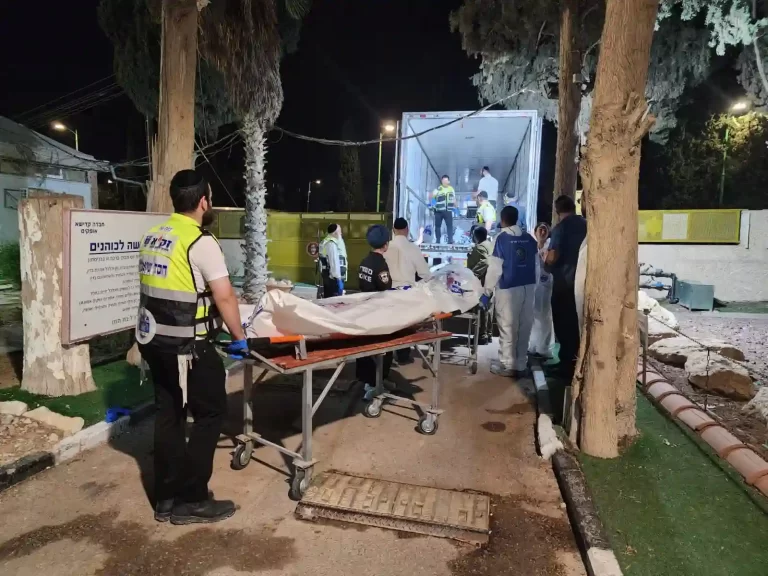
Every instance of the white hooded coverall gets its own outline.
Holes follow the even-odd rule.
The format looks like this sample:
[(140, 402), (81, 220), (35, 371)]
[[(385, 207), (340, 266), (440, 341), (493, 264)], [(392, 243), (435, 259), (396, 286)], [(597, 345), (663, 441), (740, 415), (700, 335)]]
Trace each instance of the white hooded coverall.
[(485, 294), (494, 294), (496, 318), (500, 336), (499, 341), (499, 361), (503, 371), (524, 371), (527, 367), (527, 354), (533, 322), (535, 279), (535, 260), (537, 253), (537, 242), (528, 234), (523, 232), (519, 226), (504, 227), (494, 239), (485, 284)]
[(536, 285), (534, 291), (533, 327), (528, 349), (529, 353), (547, 357), (551, 357), (554, 338), (551, 302), (553, 283), (553, 276), (544, 269), (541, 253), (547, 251), (550, 244), (548, 239), (542, 250), (537, 254), (536, 269)]

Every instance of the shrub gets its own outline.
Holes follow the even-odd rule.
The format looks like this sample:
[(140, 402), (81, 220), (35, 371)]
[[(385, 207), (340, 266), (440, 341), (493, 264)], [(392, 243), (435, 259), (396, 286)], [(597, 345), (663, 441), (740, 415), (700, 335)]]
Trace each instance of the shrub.
[(14, 243), (10, 243), (0, 244), (0, 283), (10, 283), (17, 287), (21, 285), (20, 256), (20, 247), (18, 242)]

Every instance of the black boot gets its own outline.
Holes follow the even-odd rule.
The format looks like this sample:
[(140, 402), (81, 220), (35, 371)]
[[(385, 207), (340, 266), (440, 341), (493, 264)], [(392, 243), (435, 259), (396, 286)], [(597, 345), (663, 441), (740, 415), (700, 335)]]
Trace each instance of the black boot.
[(174, 506), (170, 520), (173, 525), (182, 525), (200, 523), (213, 523), (221, 521), (231, 517), (235, 513), (236, 509), (234, 503), (228, 500), (220, 500), (209, 499), (201, 502), (187, 503), (179, 503)]
[(166, 522), (170, 520), (172, 513), (174, 505), (174, 499), (167, 499), (158, 501), (155, 506), (155, 520), (159, 522)]

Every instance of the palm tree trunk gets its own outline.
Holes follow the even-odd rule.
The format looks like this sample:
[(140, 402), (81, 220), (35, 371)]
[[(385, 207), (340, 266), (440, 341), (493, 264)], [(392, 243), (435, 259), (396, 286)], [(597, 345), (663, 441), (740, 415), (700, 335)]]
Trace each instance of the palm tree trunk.
[(266, 131), (264, 123), (257, 114), (250, 112), (245, 116), (241, 130), (245, 144), (245, 178), (246, 182), (245, 199), (245, 262), (244, 266), (245, 278), (243, 289), (243, 297), (248, 303), (257, 304), (266, 291), (267, 273), (267, 250), (266, 186), (265, 155)]

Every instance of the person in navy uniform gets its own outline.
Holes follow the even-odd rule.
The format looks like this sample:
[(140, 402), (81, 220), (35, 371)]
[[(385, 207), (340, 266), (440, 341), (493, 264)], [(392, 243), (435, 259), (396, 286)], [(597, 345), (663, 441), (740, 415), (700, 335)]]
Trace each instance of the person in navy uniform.
[[(390, 232), (385, 226), (378, 224), (368, 228), (366, 238), (372, 250), (361, 262), (358, 269), (359, 288), (363, 292), (378, 292), (392, 289), (392, 279), (384, 254), (387, 250), (390, 239)], [(356, 359), (356, 375), (358, 380), (365, 384), (365, 399), (370, 401), (375, 390), (376, 376), (376, 366), (374, 356)], [(390, 352), (384, 355), (383, 364), (383, 375), (385, 387), (389, 389), (394, 389), (393, 385), (387, 380), (392, 362), (392, 353)]]

